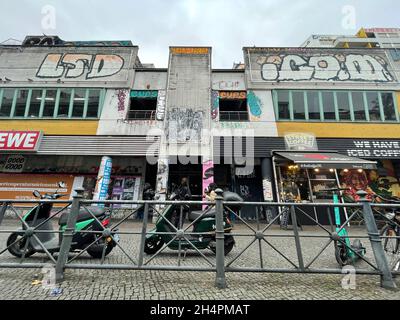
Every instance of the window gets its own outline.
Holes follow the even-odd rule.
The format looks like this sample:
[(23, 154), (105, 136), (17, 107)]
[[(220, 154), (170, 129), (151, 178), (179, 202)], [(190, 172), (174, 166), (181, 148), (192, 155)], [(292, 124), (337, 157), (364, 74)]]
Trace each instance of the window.
[(69, 111), (71, 99), (71, 89), (61, 89), (60, 92), (60, 97), (58, 109), (57, 117), (62, 118), (67, 118), (69, 114)]
[(98, 116), (100, 100), (100, 90), (92, 90), (92, 88), (89, 92), (88, 102), (86, 118), (97, 118)]
[(47, 89), (45, 94), (44, 103), (43, 113), (43, 117), (53, 117), (54, 115), (55, 106), (57, 94), (57, 90)]
[(32, 93), (30, 102), (29, 106), (28, 117), (35, 118), (39, 117), (40, 109), (42, 102), (42, 95), (43, 91), (41, 90), (32, 90)]
[(381, 121), (380, 106), (378, 94), (377, 92), (368, 92), (366, 93), (368, 109), (370, 120), (371, 121)]
[(0, 116), (3, 117), (9, 117), (11, 112), (14, 96), (15, 90), (13, 89), (3, 89), (3, 95), (0, 108)]
[(361, 92), (352, 92), (351, 94), (352, 98), (355, 121), (360, 120), (366, 121), (366, 116), (365, 109), (363, 93)]
[(395, 98), (393, 92), (365, 91), (333, 91), (323, 90), (319, 91), (313, 90), (276, 90), (273, 93), (276, 116), (277, 120), (308, 121), (336, 121), (381, 122), (400, 121)]
[(301, 92), (295, 91), (291, 93), (293, 94), (292, 95), (293, 106), (294, 118), (296, 120), (302, 120), (306, 119), (305, 105), (304, 100), (304, 92), (300, 91)]
[(332, 92), (322, 92), (322, 96), (324, 115), (324, 119), (327, 120), (336, 120), (335, 103), (334, 97), (334, 93)]
[(290, 120), (291, 116), (290, 118), (289, 99), (289, 91), (285, 90), (281, 90), (283, 91), (278, 91), (278, 118), (281, 120)]
[(336, 93), (337, 99), (338, 108), (339, 114), (339, 120), (350, 120), (352, 119), (351, 114), (349, 98), (349, 96), (348, 92), (338, 92)]
[(247, 92), (243, 91), (219, 91), (219, 105), (220, 121), (247, 121), (249, 120), (247, 104)]
[(18, 89), (20, 90), (17, 90), (17, 97), (14, 115), (16, 117), (23, 117), (25, 116), (25, 112), (29, 90), (22, 89)]
[(85, 102), (86, 90), (82, 89), (75, 89), (74, 92), (73, 104), (72, 111), (72, 117), (81, 118), (83, 117), (84, 109)]
[(126, 118), (129, 120), (155, 120), (155, 116), (157, 107), (157, 101), (158, 91), (131, 91), (130, 108)]
[(385, 118), (386, 121), (396, 121), (396, 112), (395, 108), (396, 108), (393, 97), (393, 94), (391, 93), (381, 93), (382, 104), (383, 106), (383, 111)]
[(310, 91), (308, 92), (307, 93), (307, 99), (308, 103), (309, 119), (312, 120), (321, 120), (320, 108), (320, 104), (319, 93), (315, 91)]

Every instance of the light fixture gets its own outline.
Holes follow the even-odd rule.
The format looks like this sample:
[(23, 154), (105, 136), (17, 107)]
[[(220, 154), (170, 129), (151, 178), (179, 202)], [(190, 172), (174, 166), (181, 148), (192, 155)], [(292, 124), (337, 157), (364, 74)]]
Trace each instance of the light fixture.
[(344, 169), (344, 172), (347, 173), (350, 171), (348, 169)]
[(334, 171), (334, 169), (329, 169), (329, 170), (332, 174)]
[(363, 169), (358, 169), (359, 174), (360, 173), (363, 173)]
[(320, 171), (321, 170), (317, 168), (313, 170), (316, 172), (319, 173)]

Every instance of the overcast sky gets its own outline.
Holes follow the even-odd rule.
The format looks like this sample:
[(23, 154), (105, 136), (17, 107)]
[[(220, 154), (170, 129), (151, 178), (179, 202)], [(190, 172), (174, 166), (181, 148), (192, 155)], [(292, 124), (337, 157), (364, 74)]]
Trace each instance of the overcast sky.
[(213, 68), (229, 68), (236, 62), (243, 61), (242, 46), (298, 46), (312, 34), (355, 34), (360, 27), (400, 27), (400, 0), (335, 0), (331, 1), (315, 0), (133, 0), (45, 0), (1, 0), (0, 9), (0, 42), (12, 38), (23, 40), (26, 35), (37, 35), (41, 34), (58, 35), (61, 39), (70, 41), (91, 40), (130, 40), (139, 47), (139, 57), (143, 63), (153, 63), (158, 67), (167, 67), (168, 55), (168, 47), (178, 45), (209, 46), (213, 47)]

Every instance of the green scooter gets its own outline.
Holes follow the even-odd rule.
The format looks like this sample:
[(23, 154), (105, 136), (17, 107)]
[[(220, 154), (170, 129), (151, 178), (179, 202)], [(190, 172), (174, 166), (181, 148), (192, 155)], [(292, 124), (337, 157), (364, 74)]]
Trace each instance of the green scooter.
[[(194, 250), (193, 246), (199, 250), (209, 249), (216, 253), (216, 217), (215, 219), (216, 212), (215, 208), (210, 208), (205, 211), (192, 211), (187, 207), (183, 209), (189, 211), (188, 217), (189, 221), (193, 223), (193, 228), (190, 235), (184, 237), (173, 239), (176, 232), (172, 226), (180, 224), (174, 223), (180, 213), (181, 205), (168, 205), (164, 210), (162, 214), (164, 218), (160, 215), (157, 220), (155, 228), (146, 236), (144, 252), (147, 254), (154, 254), (160, 250), (165, 244), (168, 244), (168, 248), (174, 250)], [(235, 244), (235, 240), (230, 233), (233, 229), (233, 225), (229, 218), (229, 214), (224, 212), (224, 221), (225, 241), (224, 252), (226, 256), (231, 252)], [(244, 201), (241, 197), (235, 193), (229, 192), (223, 194), (225, 201)], [(169, 200), (177, 200), (177, 193), (173, 192)], [(179, 225), (176, 229), (180, 230)]]
[[(340, 209), (339, 207), (334, 207), (335, 223), (337, 236), (341, 241), (334, 239), (335, 251), (335, 257), (338, 263), (342, 267), (355, 263), (356, 261), (360, 259), (360, 256), (364, 256), (366, 253), (366, 248), (364, 247), (359, 239), (355, 239), (351, 245), (348, 233), (345, 227), (341, 228), (342, 224), (341, 220)], [(322, 190), (319, 192), (332, 192), (333, 196), (333, 204), (338, 204), (341, 202), (339, 200), (340, 192), (348, 190), (349, 189), (337, 188), (328, 189)]]

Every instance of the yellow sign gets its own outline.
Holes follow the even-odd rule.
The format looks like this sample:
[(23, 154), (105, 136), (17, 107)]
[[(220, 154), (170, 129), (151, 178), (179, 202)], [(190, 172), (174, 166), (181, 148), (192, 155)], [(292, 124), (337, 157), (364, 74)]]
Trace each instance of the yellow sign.
[(202, 55), (209, 54), (209, 48), (201, 47), (175, 47), (171, 48), (171, 53), (173, 54), (177, 54), (196, 55)]

